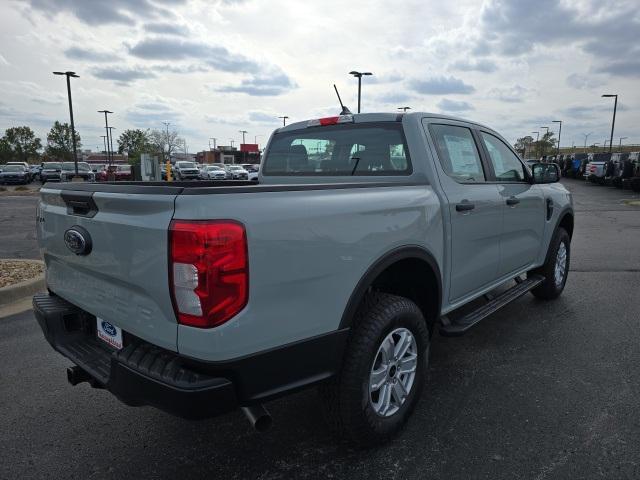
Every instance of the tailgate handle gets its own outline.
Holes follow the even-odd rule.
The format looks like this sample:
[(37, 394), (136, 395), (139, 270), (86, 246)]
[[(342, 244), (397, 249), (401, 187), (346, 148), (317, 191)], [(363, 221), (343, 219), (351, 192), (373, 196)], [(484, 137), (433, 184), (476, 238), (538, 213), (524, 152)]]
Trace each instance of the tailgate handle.
[(97, 214), (98, 209), (93, 199), (93, 192), (73, 191), (62, 191), (61, 196), (67, 207), (67, 213), (70, 215), (80, 216), (92, 218)]

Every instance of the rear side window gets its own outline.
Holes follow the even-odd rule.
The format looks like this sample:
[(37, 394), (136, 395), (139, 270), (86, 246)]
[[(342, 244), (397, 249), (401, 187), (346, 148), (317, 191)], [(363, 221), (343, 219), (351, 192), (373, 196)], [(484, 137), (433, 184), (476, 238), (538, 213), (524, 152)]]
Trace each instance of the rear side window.
[(485, 177), (478, 149), (470, 129), (465, 127), (449, 125), (440, 125), (434, 124), (429, 127), (438, 152), (438, 156), (442, 167), (446, 174), (458, 182), (485, 182)]
[(370, 176), (409, 175), (412, 171), (409, 155), (406, 146), (401, 124), (389, 122), (380, 123), (348, 124), (314, 127), (288, 132), (276, 133), (272, 139), (263, 166), (263, 175), (282, 176)]
[(486, 147), (494, 170), (497, 181), (510, 181), (521, 182), (526, 180), (524, 168), (517, 156), (498, 138), (485, 132), (481, 132), (481, 136)]

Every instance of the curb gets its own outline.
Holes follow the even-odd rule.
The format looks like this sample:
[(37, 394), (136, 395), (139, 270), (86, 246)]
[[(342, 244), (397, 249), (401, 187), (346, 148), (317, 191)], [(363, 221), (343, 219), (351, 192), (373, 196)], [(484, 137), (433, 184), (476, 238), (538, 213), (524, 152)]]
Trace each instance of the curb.
[[(33, 295), (46, 289), (45, 278), (44, 274), (41, 274), (40, 276), (15, 284), (0, 288), (0, 305), (4, 305), (15, 302), (22, 299)], [(34, 260), (14, 259), (23, 261), (43, 264), (43, 262), (39, 260)]]

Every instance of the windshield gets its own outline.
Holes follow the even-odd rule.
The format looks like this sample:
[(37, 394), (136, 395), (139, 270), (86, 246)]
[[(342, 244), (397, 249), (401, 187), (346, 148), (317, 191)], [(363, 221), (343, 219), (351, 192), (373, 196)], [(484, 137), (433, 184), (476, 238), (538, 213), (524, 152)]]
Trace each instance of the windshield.
[(124, 172), (129, 172), (131, 169), (130, 165), (120, 165), (118, 166), (117, 167), (117, 171)]
[(191, 162), (177, 162), (177, 166), (180, 168), (197, 168), (195, 163)]
[(315, 127), (280, 133), (274, 135), (263, 164), (263, 175), (302, 176), (399, 175), (409, 175), (412, 170), (402, 131), (401, 124), (393, 122), (378, 122), (380, 123), (349, 124)]
[(227, 167), (231, 170), (241, 170), (244, 169), (240, 166), (235, 166), (234, 165)]
[(51, 162), (44, 164), (43, 169), (54, 170), (60, 170), (61, 168), (61, 163)]
[(216, 166), (206, 166), (208, 167), (204, 167), (208, 170), (224, 170), (220, 167)]
[(24, 166), (18, 165), (5, 165), (2, 169), (3, 171), (8, 172), (22, 172), (25, 170)]

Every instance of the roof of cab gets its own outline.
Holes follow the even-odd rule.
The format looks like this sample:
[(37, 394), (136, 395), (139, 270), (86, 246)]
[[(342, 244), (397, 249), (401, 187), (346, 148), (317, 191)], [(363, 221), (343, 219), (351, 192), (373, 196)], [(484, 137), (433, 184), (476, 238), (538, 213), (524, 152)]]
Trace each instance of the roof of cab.
[[(385, 122), (400, 121), (405, 117), (410, 117), (429, 118), (463, 122), (483, 127), (493, 131), (491, 128), (474, 121), (457, 117), (434, 113), (426, 112), (396, 113), (376, 112), (378, 113), (368, 113), (352, 114), (355, 123), (376, 122)], [(309, 121), (314, 119), (307, 119), (303, 121), (293, 123), (276, 129), (276, 132), (284, 132), (307, 128)]]

